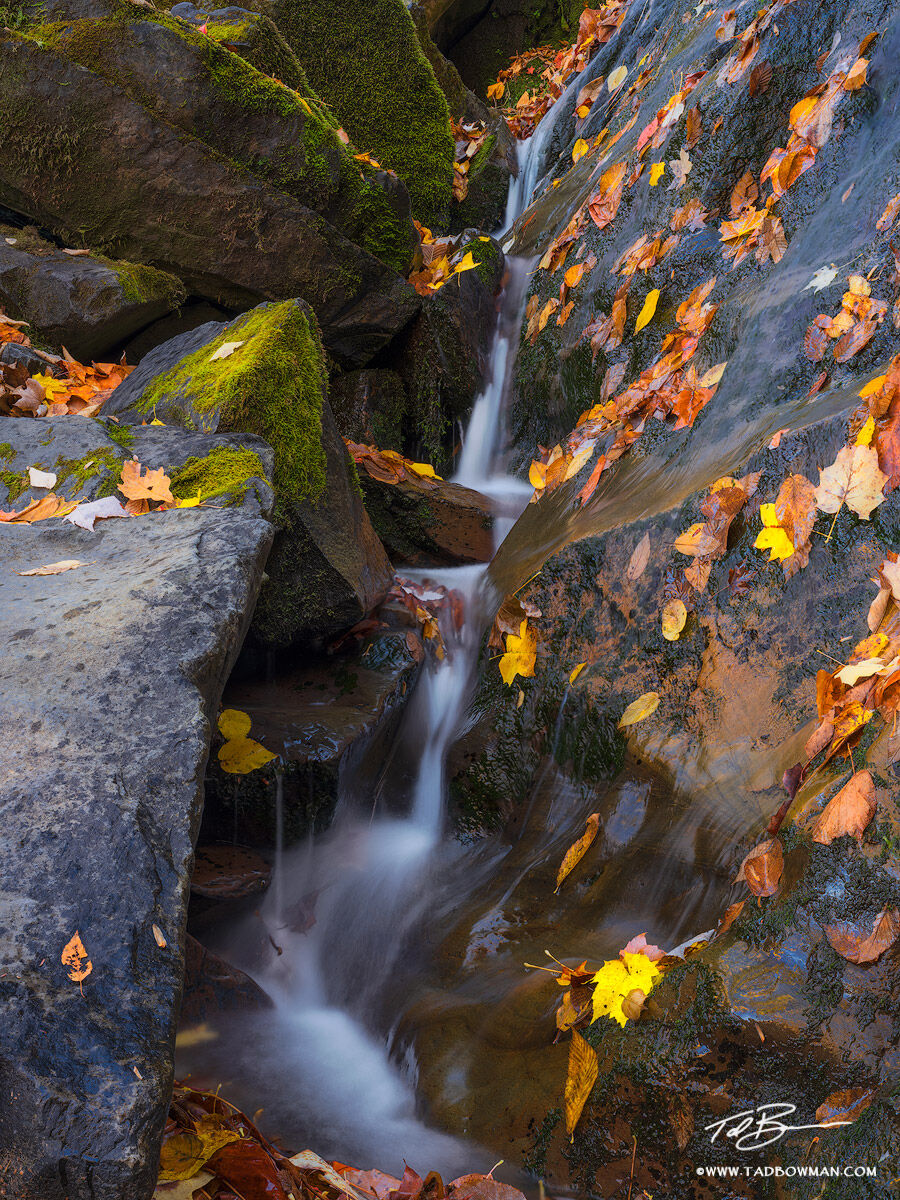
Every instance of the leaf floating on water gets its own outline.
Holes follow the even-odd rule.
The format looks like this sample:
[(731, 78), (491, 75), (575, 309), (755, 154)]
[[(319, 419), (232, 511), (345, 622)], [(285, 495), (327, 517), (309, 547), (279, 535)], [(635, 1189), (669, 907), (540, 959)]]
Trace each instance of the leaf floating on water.
[(248, 737), (251, 726), (251, 719), (247, 714), (233, 709), (225, 709), (218, 720), (219, 731), (226, 740), (217, 753), (218, 760), (224, 772), (236, 774), (247, 774), (271, 762), (276, 756), (256, 741)]
[(882, 954), (894, 944), (900, 932), (900, 912), (896, 910), (887, 910), (879, 913), (875, 918), (871, 931), (864, 927), (844, 923), (825, 927), (826, 936), (836, 952), (849, 961), (859, 964), (863, 964), (876, 961)]
[(635, 333), (640, 332), (650, 321), (655, 313), (660, 294), (659, 289), (652, 289), (647, 296), (646, 300), (636, 321), (635, 328)]
[(826, 267), (824, 266), (817, 269), (809, 283), (801, 290), (805, 291), (811, 289), (815, 292), (821, 291), (832, 283), (837, 276), (837, 270), (833, 265)]
[(811, 835), (815, 842), (827, 845), (839, 837), (848, 834), (856, 838), (861, 843), (863, 833), (871, 821), (876, 811), (875, 784), (871, 774), (866, 769), (853, 774), (849, 781), (829, 802), (814, 824)]
[(597, 836), (600, 818), (598, 813), (593, 813), (587, 818), (585, 832), (579, 839), (570, 846), (565, 855), (558, 872), (555, 891), (558, 892), (562, 883), (581, 860)]
[(662, 629), (663, 637), (670, 642), (678, 639), (686, 623), (687, 617), (687, 610), (683, 601), (677, 598), (667, 600), (662, 610)]
[(627, 706), (618, 723), (617, 728), (622, 729), (632, 725), (646, 718), (656, 711), (660, 702), (660, 697), (658, 693), (652, 691), (644, 694)]
[(770, 839), (759, 844), (751, 850), (742, 863), (735, 882), (746, 882), (752, 893), (758, 897), (767, 897), (774, 894), (783, 871), (783, 853), (780, 841), (776, 839)]
[(89, 957), (77, 930), (64, 948), (61, 955), (61, 962), (67, 968), (69, 979), (73, 982), (80, 983), (90, 975), (93, 969), (92, 963)]
[(577, 1031), (573, 1030), (569, 1056), (568, 1071), (565, 1089), (565, 1109), (566, 1129), (573, 1140), (574, 1132), (597, 1078), (599, 1067), (597, 1053)]

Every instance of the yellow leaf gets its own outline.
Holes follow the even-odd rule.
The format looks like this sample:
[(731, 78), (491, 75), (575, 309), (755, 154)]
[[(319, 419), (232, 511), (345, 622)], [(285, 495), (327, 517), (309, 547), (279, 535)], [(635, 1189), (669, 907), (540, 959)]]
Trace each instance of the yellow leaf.
[(250, 738), (240, 738), (226, 741), (218, 751), (218, 759), (222, 769), (228, 773), (247, 774), (265, 765), (276, 757), (273, 753), (269, 752), (261, 744)]
[(792, 539), (785, 530), (779, 525), (776, 510), (776, 505), (772, 504), (761, 504), (760, 513), (764, 527), (754, 542), (754, 548), (762, 550), (768, 549), (770, 553), (769, 561), (781, 560), (789, 558), (794, 554), (795, 548)]
[(635, 333), (640, 332), (649, 322), (655, 313), (660, 294), (659, 289), (652, 289), (646, 299), (635, 325)]
[(701, 378), (700, 383), (702, 387), (711, 387), (717, 385), (721, 380), (727, 365), (727, 361), (710, 368)]
[(191, 1179), (219, 1149), (226, 1145), (240, 1140), (240, 1134), (221, 1126), (214, 1116), (204, 1116), (198, 1121), (195, 1132), (183, 1130), (164, 1140), (161, 1152), (159, 1182), (169, 1182)]
[(536, 637), (529, 629), (526, 617), (521, 623), (519, 635), (509, 633), (506, 638), (506, 651), (500, 660), (499, 667), (502, 679), (510, 687), (517, 675), (527, 678), (533, 676), (536, 659)]
[(456, 275), (475, 268), (479, 265), (474, 259), (472, 252), (468, 251), (460, 261), (454, 268)]
[(597, 1053), (577, 1031), (573, 1030), (569, 1057), (567, 1078), (565, 1088), (565, 1114), (567, 1131), (572, 1139), (579, 1119), (596, 1080), (599, 1068)]
[(199, 489), (196, 497), (175, 500), (176, 507), (183, 508), (189, 508), (199, 506), (201, 502), (201, 494)]
[(613, 71), (612, 71), (607, 80), (607, 86), (611, 94), (615, 92), (623, 85), (628, 73), (628, 69), (625, 65), (621, 65)]
[(572, 155), (573, 163), (577, 163), (588, 151), (589, 147), (587, 142), (583, 139), (579, 138), (575, 143), (572, 150)]
[(570, 288), (577, 286), (586, 271), (586, 267), (584, 263), (573, 264), (566, 272), (564, 277), (566, 285)]
[(225, 709), (218, 718), (218, 730), (226, 740), (245, 738), (250, 732), (252, 722), (248, 715), (238, 710), (230, 709)]
[(655, 188), (665, 172), (665, 162), (656, 162), (651, 165), (649, 178), (650, 186)]
[(677, 640), (686, 623), (687, 615), (686, 607), (681, 599), (669, 599), (662, 608), (662, 632), (665, 639), (671, 641)]
[(640, 721), (651, 715), (659, 707), (660, 697), (658, 693), (652, 691), (644, 694), (627, 706), (618, 723), (618, 728), (623, 729)]
[(164, 422), (155, 417), (150, 422), (150, 426), (164, 426)]
[(505, 90), (505, 83), (501, 81), (497, 81), (497, 82), (490, 84), (487, 89), (487, 98), (490, 100), (498, 100), (502, 98)]
[(441, 477), (437, 475), (434, 469), (430, 464), (424, 463), (416, 463), (405, 460), (404, 465), (408, 471), (410, 470), (420, 477), (431, 478), (441, 481)]
[(529, 481), (536, 490), (542, 490), (545, 486), (547, 465), (533, 460), (529, 469)]
[(611, 1017), (624, 1027), (628, 1018), (623, 1008), (623, 1004), (630, 993), (636, 990), (648, 994), (661, 973), (656, 963), (643, 954), (623, 951), (618, 959), (607, 961), (593, 977), (593, 1021), (604, 1015)]
[(874, 378), (861, 389), (858, 393), (859, 398), (866, 398), (876, 393), (881, 390), (887, 377), (885, 373)]
[(585, 668), (587, 664), (586, 662), (581, 662), (570, 672), (569, 679), (570, 684), (573, 684), (577, 679)]
[(580, 861), (596, 837), (599, 827), (599, 813), (593, 813), (587, 818), (585, 831), (581, 837), (569, 847), (558, 870), (555, 891), (558, 892), (562, 883)]
[(870, 415), (862, 427), (857, 435), (855, 443), (858, 446), (870, 446), (875, 428), (874, 418)]

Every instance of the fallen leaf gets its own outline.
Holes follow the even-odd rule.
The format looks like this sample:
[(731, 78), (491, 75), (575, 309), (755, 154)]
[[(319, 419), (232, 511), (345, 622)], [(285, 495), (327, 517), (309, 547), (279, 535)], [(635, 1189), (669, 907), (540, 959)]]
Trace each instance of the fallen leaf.
[(660, 973), (658, 965), (643, 953), (633, 953), (623, 950), (618, 959), (607, 961), (593, 976), (594, 991), (592, 1001), (594, 1021), (606, 1015), (624, 1027), (630, 1015), (625, 1009), (626, 1000), (637, 990), (643, 996), (631, 1011), (637, 1016), (643, 1006), (643, 999), (651, 990)]
[(687, 617), (687, 610), (683, 600), (674, 598), (665, 602), (662, 611), (662, 629), (663, 637), (669, 641), (677, 640), (686, 623)]
[(815, 292), (821, 291), (832, 283), (837, 276), (837, 270), (833, 265), (828, 267), (821, 267), (816, 270), (810, 281), (802, 290), (812, 290)]
[(660, 295), (659, 289), (652, 289), (648, 294), (635, 325), (635, 334), (641, 331), (650, 321), (655, 313)]
[(665, 172), (665, 162), (656, 162), (651, 164), (649, 175), (649, 183), (651, 187), (655, 187)]
[(57, 475), (52, 472), (47, 472), (34, 467), (28, 467), (30, 486), (35, 488), (46, 489), (52, 489), (55, 485), (57, 481)]
[(681, 190), (684, 186), (693, 164), (685, 148), (683, 146), (677, 159), (669, 160), (669, 165), (673, 173), (673, 180), (670, 184), (668, 190)]
[(883, 910), (875, 917), (871, 931), (862, 925), (853, 925), (845, 923), (825, 927), (825, 932), (829, 942), (838, 954), (853, 963), (862, 964), (874, 962), (895, 942), (900, 931), (900, 910)]
[(558, 892), (562, 883), (580, 861), (597, 836), (600, 818), (598, 813), (593, 813), (587, 818), (585, 831), (580, 838), (569, 847), (558, 870), (555, 892)]
[(776, 839), (769, 839), (759, 844), (750, 851), (743, 861), (735, 882), (746, 882), (751, 892), (758, 897), (767, 897), (774, 894), (783, 871), (783, 853), (780, 841)]
[(152, 924), (151, 928), (155, 940), (159, 948), (166, 948), (167, 944), (167, 940), (158, 925)]
[(569, 683), (573, 685), (588, 664), (585, 661), (576, 665), (570, 673), (569, 676)]
[(740, 915), (746, 903), (746, 900), (742, 900), (728, 905), (719, 921), (715, 931), (715, 936), (721, 936), (727, 932)]
[(79, 560), (61, 560), (41, 567), (23, 571), (13, 572), (20, 576), (47, 576), (60, 574), (85, 564)]
[(229, 357), (240, 347), (244, 344), (243, 340), (239, 341), (229, 341), (222, 344), (210, 357), (209, 362), (225, 359)]
[(573, 1030), (569, 1057), (567, 1078), (565, 1088), (565, 1109), (566, 1129), (572, 1139), (576, 1127), (598, 1075), (599, 1067), (597, 1053), (577, 1031)]
[(821, 511), (834, 514), (838, 512), (843, 502), (862, 519), (868, 520), (873, 509), (884, 500), (883, 487), (889, 478), (879, 469), (877, 451), (871, 446), (843, 447), (834, 464), (820, 471), (820, 481), (816, 491), (816, 504)]
[(573, 163), (577, 163), (589, 151), (589, 146), (586, 140), (579, 138), (574, 144), (572, 151), (572, 157)]
[(633, 581), (637, 580), (643, 573), (649, 561), (650, 547), (649, 533), (645, 533), (640, 541), (633, 551), (625, 572), (626, 579)]
[(659, 707), (660, 697), (658, 693), (651, 691), (642, 695), (626, 707), (617, 725), (618, 729), (626, 728), (650, 716)]
[(170, 480), (162, 468), (152, 470), (147, 468), (142, 475), (143, 468), (136, 458), (123, 463), (121, 471), (121, 482), (118, 489), (129, 499), (136, 500), (143, 499), (171, 503), (175, 500), (170, 489)]
[(621, 65), (611, 72), (607, 80), (607, 85), (610, 93), (614, 93), (620, 89), (626, 78), (628, 73), (628, 69), (626, 65)]
[(500, 673), (505, 683), (510, 687), (517, 675), (528, 678), (533, 676), (536, 659), (536, 637), (530, 629), (526, 618), (521, 623), (518, 634), (509, 633), (506, 637), (506, 650), (499, 663)]
[(867, 1109), (876, 1095), (876, 1088), (855, 1087), (837, 1091), (830, 1094), (816, 1110), (815, 1116), (816, 1122), (822, 1125), (838, 1125), (851, 1123)]
[(880, 231), (885, 231), (890, 229), (893, 225), (900, 210), (900, 193), (897, 193), (888, 203), (876, 224), (876, 228)]
[(64, 948), (61, 955), (61, 962), (67, 968), (69, 979), (74, 982), (80, 983), (91, 974), (93, 967), (77, 929)]
[(785, 531), (795, 549), (804, 545), (810, 538), (816, 518), (816, 489), (810, 481), (800, 474), (792, 474), (782, 484), (775, 502), (775, 513), (778, 523)]
[(240, 738), (226, 741), (218, 750), (218, 760), (223, 770), (230, 774), (247, 774), (265, 765), (275, 759), (276, 755), (268, 751), (258, 742), (249, 738)]
[(795, 549), (793, 542), (786, 530), (779, 525), (775, 504), (762, 504), (760, 508), (760, 515), (763, 522), (763, 527), (754, 542), (754, 548), (762, 550), (770, 550), (769, 561), (782, 560), (788, 559), (794, 555)]
[(208, 1161), (208, 1169), (240, 1196), (248, 1200), (287, 1200), (287, 1194), (281, 1182), (276, 1164), (261, 1146), (247, 1137), (233, 1140), (216, 1151)]
[(124, 518), (130, 515), (115, 496), (111, 496), (96, 500), (79, 504), (63, 519), (73, 524), (90, 531), (94, 530), (94, 522), (99, 519)]
[(876, 809), (875, 788), (874, 781), (868, 770), (861, 770), (852, 775), (850, 779), (829, 802), (812, 827), (812, 837), (815, 842), (827, 845), (839, 837), (848, 833), (861, 843), (863, 833), (874, 816)]

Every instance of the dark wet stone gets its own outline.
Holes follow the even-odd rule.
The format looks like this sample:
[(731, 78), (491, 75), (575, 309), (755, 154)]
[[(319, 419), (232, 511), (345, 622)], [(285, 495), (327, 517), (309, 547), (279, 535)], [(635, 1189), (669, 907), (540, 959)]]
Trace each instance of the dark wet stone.
[(389, 483), (374, 479), (360, 466), (359, 473), (367, 508), (375, 529), (393, 562), (419, 567), (488, 562), (493, 554), (494, 509), (490, 500), (477, 491), (443, 480), (423, 480), (411, 478)]
[(274, 1003), (264, 990), (247, 974), (204, 947), (197, 939), (187, 933), (185, 944), (185, 965), (184, 988), (180, 1017), (181, 1025), (198, 1025), (223, 1012), (270, 1009)]

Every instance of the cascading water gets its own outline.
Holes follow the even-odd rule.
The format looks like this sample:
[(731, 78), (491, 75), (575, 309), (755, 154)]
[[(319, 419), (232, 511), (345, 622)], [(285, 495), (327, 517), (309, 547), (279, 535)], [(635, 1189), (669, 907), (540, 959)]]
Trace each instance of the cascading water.
[[(431, 571), (427, 579), (460, 596), (465, 619), (458, 629), (450, 618), (442, 628), (446, 660), (426, 670), (408, 707), (403, 739), (418, 750), (418, 764), (405, 797), (408, 816), (360, 815), (353, 778), (342, 778), (342, 798), (332, 831), (308, 846), (277, 854), (275, 881), (261, 914), (269, 936), (262, 939), (257, 918), (227, 933), (219, 948), (258, 980), (276, 1003), (270, 1016), (255, 1014), (215, 1047), (204, 1046), (203, 1066), (230, 1080), (231, 1093), (253, 1110), (260, 1096), (266, 1096), (266, 1121), (292, 1144), (301, 1138), (322, 1154), (401, 1173), (404, 1157), (448, 1176), (490, 1167), (485, 1155), (423, 1125), (415, 1116), (415, 1063), (394, 1063), (383, 1030), (390, 1026), (386, 989), (427, 935), (426, 913), (432, 900), (428, 876), (438, 857), (452, 858), (456, 850), (440, 844), (445, 810), (444, 759), (460, 726), (471, 690), (487, 612), (484, 566)], [(500, 499), (510, 519), (532, 490), (501, 473), (503, 409), (515, 355), (530, 262), (512, 258), (495, 336), (487, 385), (473, 407), (456, 480)], [(531, 139), (519, 146), (519, 177), (511, 182), (504, 233), (530, 200), (561, 104), (551, 109)], [(496, 534), (500, 541), (509, 524), (499, 519)]]

